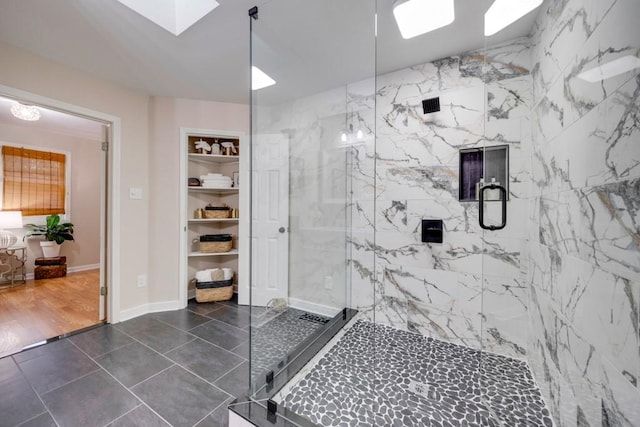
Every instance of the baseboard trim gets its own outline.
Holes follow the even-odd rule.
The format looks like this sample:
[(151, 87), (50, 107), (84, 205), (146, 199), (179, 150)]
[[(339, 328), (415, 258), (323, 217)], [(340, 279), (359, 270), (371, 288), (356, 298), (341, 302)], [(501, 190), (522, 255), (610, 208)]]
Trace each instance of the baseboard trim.
[[(94, 264), (78, 266), (70, 267), (67, 268), (67, 272), (70, 273), (86, 271), (98, 269), (100, 269), (100, 264), (98, 263), (99, 264)], [(27, 273), (26, 275), (26, 279), (29, 280), (33, 280), (34, 278), (34, 273)]]
[(329, 317), (333, 317), (340, 312), (340, 309), (333, 307), (327, 306), (306, 301), (295, 298), (289, 298), (288, 301), (290, 307), (321, 315)]
[(167, 311), (171, 311), (178, 310), (183, 308), (179, 300), (172, 301), (159, 302), (144, 304), (139, 306), (124, 310), (120, 310), (119, 321), (124, 321), (132, 319), (146, 314)]

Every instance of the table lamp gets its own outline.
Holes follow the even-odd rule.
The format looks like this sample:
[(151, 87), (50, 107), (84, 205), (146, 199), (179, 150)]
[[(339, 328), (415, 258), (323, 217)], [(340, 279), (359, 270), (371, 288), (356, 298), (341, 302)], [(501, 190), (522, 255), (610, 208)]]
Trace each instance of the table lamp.
[(0, 249), (4, 249), (14, 245), (18, 241), (18, 237), (8, 229), (19, 229), (23, 228), (22, 217), (21, 211), (0, 211)]

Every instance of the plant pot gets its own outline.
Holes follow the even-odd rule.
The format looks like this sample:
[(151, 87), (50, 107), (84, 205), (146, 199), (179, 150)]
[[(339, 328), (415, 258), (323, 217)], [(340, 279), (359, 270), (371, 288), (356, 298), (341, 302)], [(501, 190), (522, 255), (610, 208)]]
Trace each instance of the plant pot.
[(49, 258), (58, 257), (60, 252), (60, 246), (62, 246), (58, 244), (54, 241), (41, 241), (40, 243), (43, 253), (44, 258)]

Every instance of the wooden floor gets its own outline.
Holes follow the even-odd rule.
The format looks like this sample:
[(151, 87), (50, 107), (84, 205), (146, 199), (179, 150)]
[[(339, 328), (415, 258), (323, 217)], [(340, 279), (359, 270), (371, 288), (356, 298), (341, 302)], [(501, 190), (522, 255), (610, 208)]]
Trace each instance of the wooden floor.
[(38, 280), (29, 280), (26, 284), (7, 289), (0, 290), (0, 357), (15, 353), (28, 345), (99, 323), (99, 269), (82, 272), (72, 273), (62, 278)]

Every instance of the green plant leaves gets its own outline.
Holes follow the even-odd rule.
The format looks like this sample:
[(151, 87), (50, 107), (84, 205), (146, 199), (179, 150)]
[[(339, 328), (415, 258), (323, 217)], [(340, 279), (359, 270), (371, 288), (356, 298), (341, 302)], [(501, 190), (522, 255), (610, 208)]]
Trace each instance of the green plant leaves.
[(24, 237), (45, 236), (46, 241), (54, 241), (58, 244), (62, 244), (66, 240), (74, 241), (73, 233), (74, 231), (73, 224), (68, 222), (60, 224), (60, 215), (54, 214), (46, 217), (46, 225), (27, 224), (24, 226), (31, 229)]

